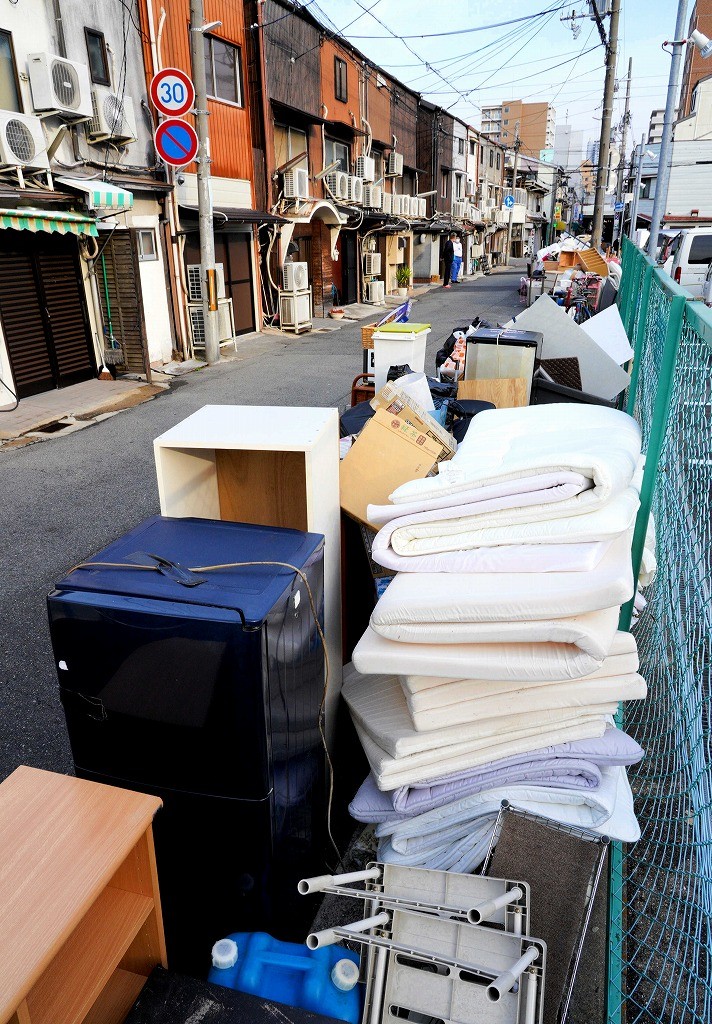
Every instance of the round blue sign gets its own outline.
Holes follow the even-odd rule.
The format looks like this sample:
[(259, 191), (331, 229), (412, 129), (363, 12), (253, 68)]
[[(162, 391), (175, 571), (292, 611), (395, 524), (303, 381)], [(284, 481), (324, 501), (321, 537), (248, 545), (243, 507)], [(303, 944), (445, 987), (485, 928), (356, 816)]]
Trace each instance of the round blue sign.
[(197, 154), (199, 142), (194, 128), (186, 122), (176, 118), (169, 118), (160, 123), (153, 138), (159, 156), (164, 162), (173, 166), (183, 166), (192, 162)]
[(515, 204), (514, 197), (511, 195), (507, 195), (504, 199), (504, 205), (507, 209), (511, 209)]

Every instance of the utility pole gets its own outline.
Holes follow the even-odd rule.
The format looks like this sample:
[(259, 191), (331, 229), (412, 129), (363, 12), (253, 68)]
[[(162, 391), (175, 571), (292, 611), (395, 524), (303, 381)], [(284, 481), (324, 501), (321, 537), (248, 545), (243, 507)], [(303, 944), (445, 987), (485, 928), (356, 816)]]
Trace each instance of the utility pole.
[(641, 138), (640, 148), (638, 156), (633, 196), (630, 213), (630, 221), (628, 233), (628, 237), (634, 241), (636, 230), (637, 214), (642, 175), (642, 165), (645, 149), (645, 133)]
[(615, 87), (615, 73), (617, 54), (619, 20), (621, 0), (612, 0), (609, 31), (607, 41), (602, 23), (594, 5), (593, 9), (602, 39), (606, 47), (606, 71), (604, 89), (603, 108), (596, 182), (592, 234), (592, 247), (601, 249), (605, 198), (609, 166), (610, 140)]
[(193, 77), (195, 88), (195, 105), (196, 127), (199, 143), (197, 158), (197, 177), (199, 224), (199, 239), (201, 263), (201, 278), (203, 286), (203, 310), (206, 360), (208, 364), (218, 363), (220, 356), (218, 328), (212, 193), (210, 171), (210, 144), (208, 122), (205, 46), (205, 21), (203, 0), (190, 0), (190, 28)]
[(554, 242), (556, 230), (555, 225), (556, 220), (555, 215), (559, 185), (563, 177), (563, 168), (557, 165), (553, 176), (552, 189), (549, 232), (548, 245), (550, 245)]
[(672, 48), (672, 57), (662, 135), (659, 154), (656, 186), (647, 251), (649, 256), (656, 257), (659, 234), (666, 208), (672, 155), (672, 133), (682, 57), (687, 40), (685, 36), (687, 12), (687, 0), (679, 0), (675, 33)]
[[(519, 122), (517, 121), (515, 128), (514, 154), (512, 187), (512, 193), (513, 199), (516, 188), (519, 154), (521, 143), (519, 133)], [(505, 256), (505, 265), (508, 265), (510, 259), (514, 209), (513, 205), (509, 212), (506, 249)]]
[[(629, 61), (624, 112), (621, 131), (621, 137), (616, 194), (616, 205), (620, 204), (623, 194), (623, 185), (626, 154), (627, 132), (629, 120), (630, 95), (632, 71), (632, 57)], [(617, 228), (614, 233), (614, 239), (622, 238), (623, 232), (624, 210), (618, 214)]]

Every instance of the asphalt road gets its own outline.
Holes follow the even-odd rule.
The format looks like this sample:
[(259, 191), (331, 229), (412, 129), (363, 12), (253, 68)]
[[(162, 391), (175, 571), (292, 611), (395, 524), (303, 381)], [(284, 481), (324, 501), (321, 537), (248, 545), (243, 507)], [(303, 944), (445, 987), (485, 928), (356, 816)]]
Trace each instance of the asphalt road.
[[(152, 447), (153, 438), (207, 403), (346, 407), (352, 380), (362, 367), (360, 325), (333, 332), (290, 337), (265, 336), (242, 347), (236, 358), (175, 380), (170, 390), (149, 402), (64, 437), (59, 435), (20, 450), (0, 451), (0, 516), (2, 542), (0, 553), (0, 682), (2, 695), (0, 717), (0, 780), (21, 764), (67, 773), (73, 772), (47, 627), (45, 598), (55, 582), (71, 567), (159, 510)], [(432, 324), (426, 369), (434, 371), (434, 353), (454, 327), (466, 326), (476, 314), (502, 322), (518, 309), (518, 271), (498, 271), (489, 277), (425, 294), (415, 303), (410, 319)]]

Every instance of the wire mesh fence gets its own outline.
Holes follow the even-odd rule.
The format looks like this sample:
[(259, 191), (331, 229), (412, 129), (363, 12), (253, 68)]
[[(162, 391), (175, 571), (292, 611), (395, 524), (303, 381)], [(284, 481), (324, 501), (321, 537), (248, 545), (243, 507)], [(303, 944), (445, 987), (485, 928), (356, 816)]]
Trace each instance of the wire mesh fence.
[(647, 701), (628, 702), (623, 713), (623, 727), (646, 749), (646, 757), (630, 774), (643, 836), (637, 844), (617, 850), (611, 881), (611, 941), (608, 1004), (609, 1021), (629, 1024), (710, 1022), (712, 1018), (712, 755), (710, 732), (712, 617), (712, 310), (691, 301), (633, 245), (625, 245), (620, 313), (636, 345), (636, 367), (629, 403), (642, 427), (644, 447), (658, 461), (651, 506), (656, 526), (658, 569), (654, 582), (643, 591), (648, 602), (634, 630), (649, 691)]

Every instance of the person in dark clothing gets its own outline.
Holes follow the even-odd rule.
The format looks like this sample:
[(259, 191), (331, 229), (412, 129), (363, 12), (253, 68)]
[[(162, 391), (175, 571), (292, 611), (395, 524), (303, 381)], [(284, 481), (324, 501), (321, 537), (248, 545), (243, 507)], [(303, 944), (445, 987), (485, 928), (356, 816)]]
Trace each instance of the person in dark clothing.
[(454, 241), (457, 236), (453, 232), (445, 244), (443, 252), (444, 272), (444, 288), (451, 288), (450, 278), (454, 256)]

